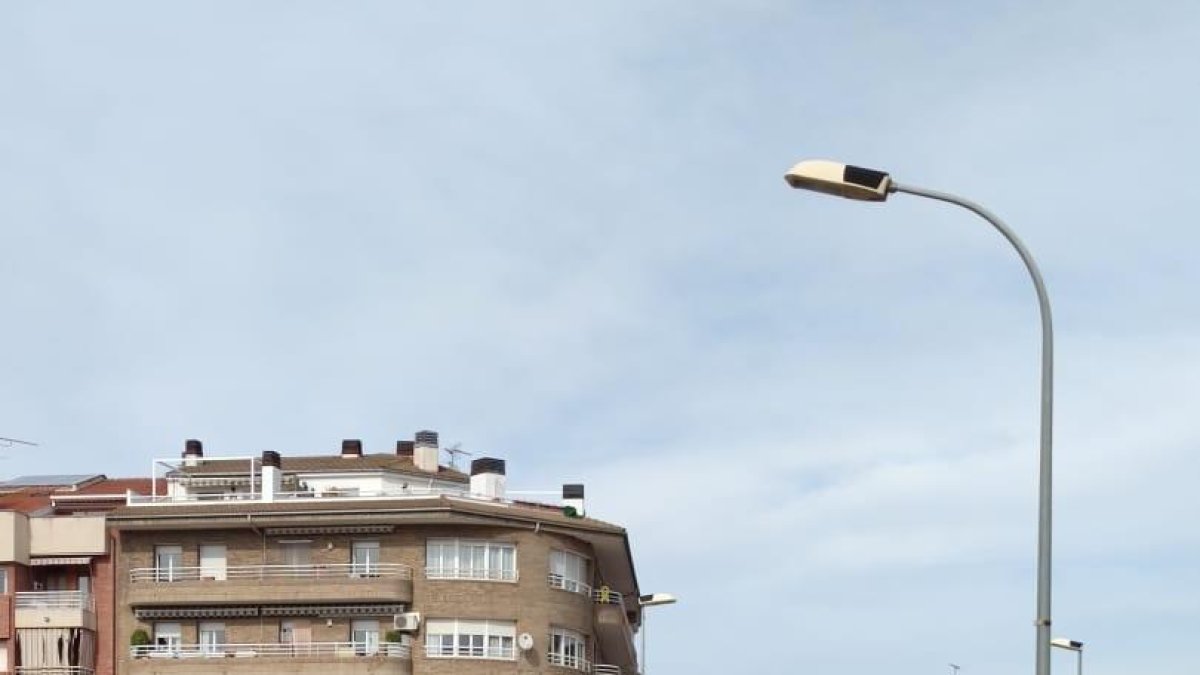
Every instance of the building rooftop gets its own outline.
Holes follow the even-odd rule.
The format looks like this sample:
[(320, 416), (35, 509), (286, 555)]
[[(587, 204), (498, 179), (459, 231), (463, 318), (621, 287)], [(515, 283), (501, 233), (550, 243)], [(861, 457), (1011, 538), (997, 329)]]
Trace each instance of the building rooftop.
[(35, 487), (76, 487), (106, 478), (101, 474), (51, 474), (49, 475), (34, 475), (20, 476), (0, 482), (0, 492), (12, 488)]
[[(386, 471), (427, 477), (435, 475), (440, 479), (465, 482), (469, 479), (467, 475), (450, 467), (440, 466), (437, 475), (420, 470), (415, 465), (411, 457), (387, 453), (356, 456), (328, 455), (310, 456), (281, 456), (280, 469), (283, 473), (336, 472), (371, 472)], [(191, 476), (244, 475), (252, 470), (252, 465), (259, 460), (219, 458), (210, 459), (198, 458), (191, 465), (181, 464), (173, 470)]]

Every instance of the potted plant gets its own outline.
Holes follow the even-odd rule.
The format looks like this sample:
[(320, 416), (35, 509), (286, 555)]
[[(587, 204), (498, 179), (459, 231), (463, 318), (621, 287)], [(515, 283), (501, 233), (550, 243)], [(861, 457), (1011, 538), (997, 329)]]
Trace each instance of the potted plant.
[(145, 656), (146, 649), (139, 649), (152, 643), (150, 636), (144, 629), (139, 628), (133, 631), (130, 636), (130, 642), (131, 650), (135, 658), (139, 658)]
[(384, 638), (386, 645), (386, 656), (391, 657), (398, 658), (402, 656), (401, 652), (404, 635), (400, 630), (390, 630), (385, 633)]

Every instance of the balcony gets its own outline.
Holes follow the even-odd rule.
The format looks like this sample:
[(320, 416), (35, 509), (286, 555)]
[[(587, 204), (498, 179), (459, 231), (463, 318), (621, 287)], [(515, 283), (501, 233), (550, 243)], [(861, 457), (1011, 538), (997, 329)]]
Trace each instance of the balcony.
[(621, 668), (626, 668), (631, 672), (636, 672), (637, 664), (637, 653), (634, 645), (633, 632), (627, 616), (623, 595), (606, 587), (592, 590), (591, 594), (595, 607), (595, 636), (598, 642), (599, 650), (610, 663), (607, 667), (617, 669), (609, 672), (621, 672)]
[(412, 573), (410, 567), (400, 564), (372, 563), (366, 564), (249, 565), (220, 568), (202, 567), (137, 568), (130, 571), (127, 597), (130, 604), (139, 606), (197, 604), (316, 602), (379, 602), (412, 603)]
[(620, 666), (607, 664), (595, 664), (592, 668), (591, 672), (595, 675), (623, 675), (623, 671)]
[(411, 671), (411, 651), (408, 645), (397, 643), (381, 643), (377, 645), (349, 642), (312, 642), (308, 643), (214, 643), (195, 645), (160, 646), (150, 645), (130, 648), (128, 670), (131, 675), (148, 675), (162, 673), (177, 675), (201, 675), (215, 672), (252, 674), (285, 672), (291, 675), (348, 675), (352, 673), (371, 673), (379, 675), (409, 675)]
[(14, 671), (16, 675), (92, 675), (95, 669), (79, 666), (39, 666), (35, 667), (27, 666), (17, 666)]
[(94, 597), (86, 591), (35, 591), (35, 592), (16, 592), (14, 600), (14, 623), (16, 628), (85, 628), (91, 630), (96, 630)]

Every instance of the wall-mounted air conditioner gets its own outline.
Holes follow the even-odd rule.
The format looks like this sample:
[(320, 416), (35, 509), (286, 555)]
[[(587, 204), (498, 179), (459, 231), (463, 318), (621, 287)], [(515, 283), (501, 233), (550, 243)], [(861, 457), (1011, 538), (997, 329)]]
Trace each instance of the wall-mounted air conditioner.
[(416, 631), (419, 627), (421, 618), (419, 613), (415, 612), (408, 612), (394, 615), (394, 629), (401, 631)]

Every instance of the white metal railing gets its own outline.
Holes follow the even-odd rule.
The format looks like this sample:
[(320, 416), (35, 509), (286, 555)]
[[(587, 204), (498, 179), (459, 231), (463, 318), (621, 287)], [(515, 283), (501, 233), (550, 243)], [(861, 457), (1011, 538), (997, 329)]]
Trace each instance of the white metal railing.
[[(300, 491), (278, 492), (274, 494), (275, 501), (289, 501), (319, 499), (361, 500), (376, 499), (417, 499), (438, 496), (471, 497), (471, 491), (466, 488), (428, 487), (409, 487), (400, 489), (381, 490), (335, 489), (331, 488), (318, 491)], [(127, 505), (134, 505), (235, 501), (262, 501), (262, 492), (221, 492), (162, 495), (144, 495), (129, 493), (127, 497)]]
[(592, 672), (592, 663), (586, 658), (579, 656), (551, 652), (547, 654), (547, 662), (552, 665), (579, 670), (585, 672)]
[(455, 658), (476, 659), (515, 660), (515, 647), (502, 645), (472, 646), (460, 646), (456, 649), (455, 645), (427, 644), (425, 653), (427, 658)]
[(14, 608), (19, 609), (82, 609), (94, 611), (94, 596), (88, 591), (22, 591), (15, 594)]
[(548, 582), (550, 587), (584, 595), (590, 596), (592, 592), (591, 586), (582, 582), (566, 578), (562, 575), (551, 572), (548, 576)]
[(591, 671), (596, 675), (622, 675), (622, 671), (621, 666), (605, 664), (594, 664)]
[(593, 601), (599, 604), (610, 604), (624, 607), (623, 596), (620, 592), (614, 591), (606, 587), (593, 589), (591, 594)]
[(406, 565), (397, 563), (345, 563), (341, 564), (264, 565), (228, 566), (223, 568), (207, 566), (185, 567), (163, 567), (135, 568), (130, 571), (130, 581), (134, 583), (163, 583), (206, 580), (241, 580), (295, 578), (322, 579), (344, 579), (385, 577), (407, 579), (413, 578), (411, 568)]
[(78, 666), (16, 666), (13, 672), (19, 675), (90, 675), (95, 672), (93, 668)]
[(186, 659), (211, 658), (252, 658), (373, 657), (407, 659), (411, 657), (411, 648), (407, 644), (388, 642), (373, 644), (357, 642), (296, 642), (292, 643), (214, 643), (171, 646), (155, 645), (132, 646), (129, 654), (133, 658), (163, 658)]
[(426, 578), (438, 580), (479, 580), (502, 581), (518, 581), (518, 573), (516, 569), (478, 569), (458, 567), (425, 567)]

